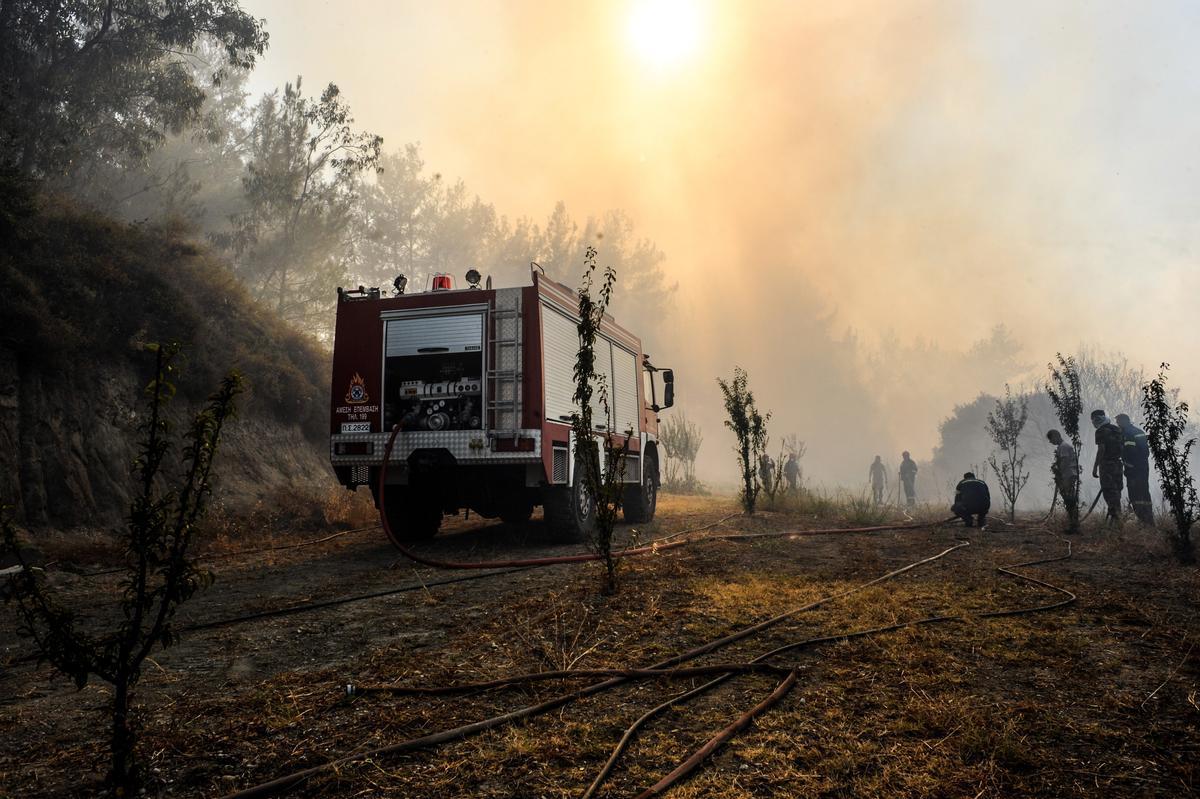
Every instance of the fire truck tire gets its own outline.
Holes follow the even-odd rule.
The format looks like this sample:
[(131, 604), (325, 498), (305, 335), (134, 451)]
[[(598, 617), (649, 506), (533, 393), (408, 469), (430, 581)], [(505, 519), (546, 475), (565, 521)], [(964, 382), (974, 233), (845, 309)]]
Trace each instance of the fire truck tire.
[(385, 508), (388, 523), (396, 539), (403, 542), (425, 541), (435, 537), (440, 527), (443, 514), (439, 505), (435, 502), (423, 501), (410, 491), (389, 491)]
[[(547, 539), (555, 543), (579, 543), (587, 541), (590, 537), (595, 525), (595, 504), (582, 479), (576, 479), (575, 484), (570, 486), (556, 486), (546, 490), (543, 499), (544, 516)], [(582, 467), (577, 466), (577, 471)]]
[(623, 517), (626, 523), (639, 523), (644, 524), (653, 521), (656, 512), (657, 496), (657, 465), (653, 457), (648, 457), (642, 467), (642, 479), (640, 484), (626, 487), (623, 498)]

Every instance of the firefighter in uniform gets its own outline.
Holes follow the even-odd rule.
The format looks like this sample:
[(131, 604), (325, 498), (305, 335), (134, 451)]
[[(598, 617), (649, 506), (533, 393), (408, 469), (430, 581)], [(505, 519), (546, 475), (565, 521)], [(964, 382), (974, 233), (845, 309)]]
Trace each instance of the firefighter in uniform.
[(770, 456), (764, 453), (760, 456), (759, 470), (760, 480), (763, 487), (768, 493), (772, 493), (774, 486), (774, 463)]
[(1115, 419), (1123, 434), (1123, 459), (1125, 480), (1129, 498), (1136, 516), (1141, 523), (1153, 526), (1154, 516), (1149, 484), (1149, 449), (1145, 432), (1133, 424), (1128, 414), (1118, 414)]
[(1121, 496), (1123, 485), (1123, 463), (1124, 435), (1119, 427), (1108, 418), (1104, 410), (1096, 409), (1091, 414), (1091, 421), (1096, 431), (1095, 436), (1097, 451), (1091, 476), (1099, 479), (1101, 490), (1108, 508), (1107, 519), (1111, 522), (1120, 522)]
[(1073, 445), (1065, 441), (1058, 430), (1050, 430), (1047, 434), (1048, 441), (1055, 447), (1054, 459), (1051, 467), (1057, 489), (1064, 502), (1068, 516), (1068, 532), (1077, 532), (1079, 523), (1078, 490), (1079, 467), (1077, 454)]
[(987, 514), (990, 509), (990, 492), (986, 483), (978, 478), (971, 472), (966, 472), (956, 487), (955, 499), (951, 511), (962, 519), (966, 527), (974, 527), (972, 516), (976, 518), (978, 527), (985, 528)]
[(910, 458), (910, 454), (907, 450), (902, 453), (902, 461), (899, 468), (899, 478), (905, 494), (907, 506), (911, 508), (915, 505), (915, 479), (918, 468), (914, 461)]
[(880, 456), (876, 454), (874, 462), (870, 465), (869, 472), (869, 477), (872, 489), (874, 503), (877, 505), (882, 504), (886, 482), (886, 471)]
[(799, 480), (800, 468), (797, 456), (794, 454), (790, 454), (784, 468), (784, 474), (787, 480), (789, 492), (797, 492), (799, 488)]

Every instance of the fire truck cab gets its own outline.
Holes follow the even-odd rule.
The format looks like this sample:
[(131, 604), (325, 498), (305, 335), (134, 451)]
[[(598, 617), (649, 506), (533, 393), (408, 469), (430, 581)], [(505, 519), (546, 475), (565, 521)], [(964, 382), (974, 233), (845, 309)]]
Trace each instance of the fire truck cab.
[[(431, 291), (405, 295), (403, 277), (397, 278), (395, 296), (385, 296), (375, 288), (338, 291), (332, 374), (330, 457), (337, 479), (350, 490), (366, 484), (379, 506), (380, 469), (389, 435), (399, 427), (386, 470), (385, 509), (393, 534), (403, 540), (424, 540), (437, 534), (443, 516), (468, 508), (481, 516), (518, 524), (529, 519), (536, 505), (543, 506), (548, 537), (561, 542), (583, 541), (594, 525), (594, 506), (582, 480), (577, 480), (571, 419), (574, 408), (574, 367), (579, 348), (577, 302), (573, 290), (533, 271), (532, 285), (504, 288), (478, 288), (479, 274), (471, 270), (468, 289), (455, 289), (450, 275), (433, 276)], [(673, 405), (673, 372), (653, 367), (638, 338), (606, 316), (595, 346), (596, 371), (608, 384), (609, 414), (594, 406), (595, 435), (629, 437), (624, 470), (624, 519), (633, 523), (646, 523), (654, 518), (659, 483), (658, 412)]]

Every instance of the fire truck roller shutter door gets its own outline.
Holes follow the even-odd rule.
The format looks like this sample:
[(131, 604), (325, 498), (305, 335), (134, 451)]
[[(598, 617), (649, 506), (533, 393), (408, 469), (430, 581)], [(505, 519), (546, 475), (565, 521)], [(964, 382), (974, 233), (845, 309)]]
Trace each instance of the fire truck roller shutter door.
[(612, 349), (615, 392), (615, 416), (617, 427), (616, 432), (622, 434), (631, 430), (635, 439), (639, 431), (638, 382), (640, 370), (637, 356), (615, 344)]
[[(597, 430), (609, 430), (610, 426), (616, 426), (616, 411), (612, 367), (612, 345), (608, 340), (598, 336), (595, 343), (594, 352), (594, 370), (596, 377), (592, 383), (592, 414), (593, 424)], [(601, 380), (606, 387), (608, 407), (608, 414), (601, 403)]]
[(387, 357), (429, 354), (433, 351), (454, 353), (473, 352), (482, 352), (482, 315), (478, 313), (448, 313), (443, 315), (433, 316), (419, 316), (389, 320), (387, 324)]
[(573, 371), (579, 347), (577, 323), (550, 306), (544, 304), (542, 309), (544, 352), (543, 356), (545, 395), (545, 416), (548, 420), (568, 423), (574, 410), (573, 396), (574, 392)]

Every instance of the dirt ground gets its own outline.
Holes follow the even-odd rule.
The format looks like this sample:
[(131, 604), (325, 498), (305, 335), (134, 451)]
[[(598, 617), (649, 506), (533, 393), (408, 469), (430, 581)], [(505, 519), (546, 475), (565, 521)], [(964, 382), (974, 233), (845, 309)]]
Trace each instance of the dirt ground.
[[(309, 547), (213, 560), (216, 584), (180, 610), (180, 627), (204, 623), (148, 665), (137, 691), (144, 754), (153, 772), (152, 796), (217, 797), (327, 760), (488, 718), (598, 681), (578, 678), (458, 696), (347, 695), (346, 686), (445, 685), (546, 670), (641, 667), (969, 541), (935, 561), (782, 622), (691, 664), (742, 662), (785, 643), (939, 615), (966, 614), (968, 618), (805, 647), (771, 661), (799, 669), (797, 686), (669, 793), (672, 797), (1048, 796), (1181, 796), (1195, 791), (1200, 733), (1198, 570), (1175, 564), (1159, 533), (1128, 525), (1118, 534), (1094, 527), (1068, 540), (1032, 520), (982, 531), (950, 526), (910, 531), (706, 541), (622, 563), (619, 594), (603, 598), (596, 564), (560, 565), (438, 585), (467, 575), (400, 562), (380, 531), (362, 531)], [(293, 795), (332, 797), (578, 797), (585, 791), (627, 726), (651, 707), (708, 679), (639, 679), (568, 704), (552, 712), (429, 749), (359, 762), (304, 782)], [(0, 796), (95, 796), (104, 771), (106, 686), (93, 684), (78, 692), (47, 668), (20, 661), (32, 645), (16, 635), (12, 612), (1, 613), (0, 627)], [(633, 742), (599, 796), (634, 796), (651, 785), (780, 683), (778, 675), (744, 674), (652, 721)], [(538, 544), (538, 520), (519, 528), (474, 519), (454, 521), (420, 551), (463, 561), (572, 552)], [(711, 523), (737, 512), (731, 499), (663, 497), (655, 524), (620, 534), (646, 540)], [(969, 614), (1055, 602), (1061, 595), (996, 571), (996, 567), (1066, 554), (1070, 559), (1017, 570), (1078, 595), (1075, 604), (1040, 613), (993, 619)], [(764, 513), (751, 520), (737, 515), (696, 536), (837, 527), (838, 519)], [(54, 579), (72, 601), (94, 609), (117, 590), (116, 576), (86, 577), (55, 569)], [(288, 614), (233, 621), (249, 614), (382, 592), (394, 593)]]

